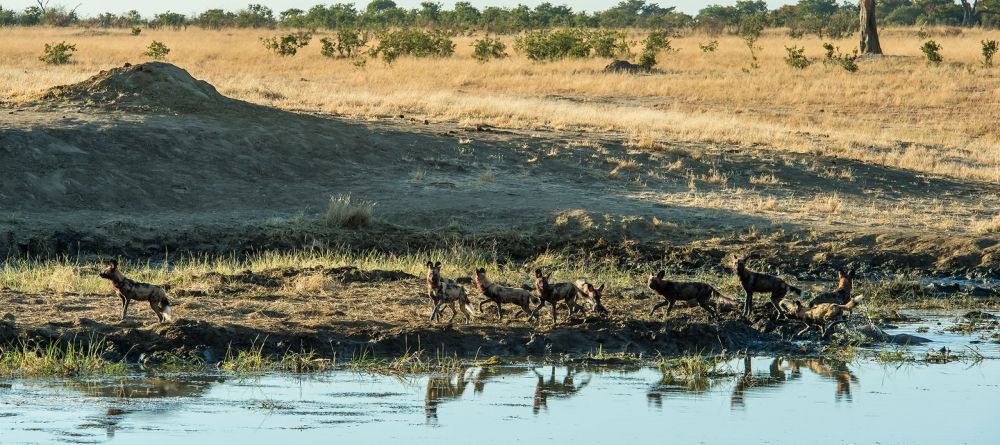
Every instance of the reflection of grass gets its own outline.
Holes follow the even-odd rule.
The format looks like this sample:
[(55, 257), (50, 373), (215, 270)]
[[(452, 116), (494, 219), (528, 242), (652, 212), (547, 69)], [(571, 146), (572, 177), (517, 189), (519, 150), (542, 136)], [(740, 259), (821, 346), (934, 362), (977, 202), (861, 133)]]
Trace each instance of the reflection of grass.
[(22, 343), (18, 346), (0, 347), (0, 375), (16, 377), (71, 377), (97, 375), (112, 375), (123, 374), (127, 368), (124, 362), (108, 361), (101, 356), (105, 344), (104, 340), (92, 340), (85, 345), (74, 341), (63, 344), (52, 342), (45, 345)]

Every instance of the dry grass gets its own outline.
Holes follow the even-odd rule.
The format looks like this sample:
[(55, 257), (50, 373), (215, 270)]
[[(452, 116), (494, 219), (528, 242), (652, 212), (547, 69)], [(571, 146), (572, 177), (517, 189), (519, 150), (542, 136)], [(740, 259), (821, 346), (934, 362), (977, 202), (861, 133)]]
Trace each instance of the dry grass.
[(331, 196), (325, 216), (325, 222), (332, 227), (351, 228), (356, 228), (368, 226), (371, 222), (372, 218), (372, 214), (375, 204), (374, 202), (353, 199), (350, 194), (340, 194)]
[[(1000, 180), (1000, 131), (993, 118), (1000, 113), (1000, 68), (978, 69), (980, 39), (1000, 39), (1000, 31), (964, 30), (961, 35), (940, 37), (946, 64), (930, 68), (921, 60), (916, 29), (883, 29), (883, 47), (892, 57), (863, 61), (856, 75), (817, 64), (804, 71), (789, 69), (782, 60), (785, 45), (804, 45), (807, 57), (822, 58), (821, 39), (790, 40), (781, 30), (769, 30), (761, 40), (760, 69), (748, 74), (741, 72), (747, 61), (745, 46), (734, 36), (719, 37), (719, 50), (705, 54), (698, 49), (702, 34), (675, 38), (673, 45), (682, 50), (662, 59), (664, 74), (649, 76), (610, 75), (599, 72), (606, 60), (574, 60), (537, 64), (519, 56), (483, 64), (471, 59), (471, 38), (458, 38), (456, 57), (439, 60), (402, 59), (391, 65), (373, 61), (365, 68), (321, 57), (315, 43), (291, 59), (266, 54), (257, 38), (273, 31), (144, 30), (142, 38), (132, 38), (125, 29), (102, 35), (83, 35), (81, 29), (0, 28), (0, 98), (17, 99), (54, 85), (79, 81), (103, 69), (144, 59), (140, 55), (151, 38), (166, 43), (172, 50), (168, 60), (217, 86), (225, 94), (257, 103), (289, 109), (335, 113), (363, 118), (401, 114), (463, 122), (474, 121), (502, 127), (573, 129), (620, 132), (638, 148), (650, 148), (665, 139), (714, 141), (841, 157), (934, 174), (993, 181)], [(36, 60), (43, 43), (66, 40), (79, 46), (74, 64), (49, 67)], [(844, 49), (855, 45), (854, 37), (833, 43)]]

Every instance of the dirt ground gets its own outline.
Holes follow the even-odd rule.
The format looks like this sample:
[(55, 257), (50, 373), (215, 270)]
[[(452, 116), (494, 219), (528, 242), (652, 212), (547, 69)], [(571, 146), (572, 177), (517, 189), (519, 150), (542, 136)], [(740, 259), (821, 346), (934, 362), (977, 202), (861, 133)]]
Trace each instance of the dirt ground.
[[(0, 253), (9, 258), (72, 256), (88, 261), (101, 255), (153, 260), (169, 255), (240, 254), (258, 250), (344, 247), (402, 252), (460, 244), (490, 246), (505, 260), (520, 261), (551, 249), (579, 249), (638, 262), (655, 260), (684, 269), (721, 268), (727, 254), (752, 252), (771, 268), (799, 277), (848, 265), (868, 273), (1000, 277), (1000, 236), (968, 228), (966, 206), (998, 199), (1000, 184), (957, 180), (811, 154), (770, 151), (767, 147), (683, 142), (645, 148), (613, 133), (508, 130), (467, 124), (419, 121), (400, 114), (361, 122), (329, 116), (287, 112), (227, 99), (172, 65), (152, 63), (100, 74), (85, 83), (53, 90), (26, 104), (0, 106)], [(270, 286), (284, 286), (290, 275), (253, 283), (261, 270), (244, 277), (220, 277), (217, 288), (179, 293), (180, 322), (152, 326), (148, 308), (136, 306), (130, 319), (119, 324), (111, 295), (31, 294), (0, 290), (1, 338), (105, 335), (121, 355), (147, 349), (208, 347), (212, 354), (262, 340), (275, 349), (301, 347), (344, 354), (424, 348), (463, 353), (587, 352), (602, 344), (615, 351), (675, 353), (681, 351), (792, 347), (735, 320), (712, 324), (695, 309), (681, 310), (665, 324), (644, 316), (646, 301), (620, 300), (612, 318), (585, 318), (549, 330), (518, 321), (502, 324), (479, 321), (467, 327), (443, 327), (425, 320), (429, 308), (416, 277), (340, 283), (351, 291), (335, 295), (275, 294)], [(324, 227), (316, 222), (334, 193), (376, 202), (374, 225), (354, 230)], [(803, 205), (831, 195), (841, 204), (819, 211)], [(370, 316), (373, 307), (388, 308), (385, 318)]]
[[(178, 319), (171, 323), (159, 323), (146, 303), (134, 302), (125, 321), (119, 320), (120, 306), (114, 294), (34, 294), (0, 290), (0, 301), (4, 302), (0, 323), (0, 342), (23, 341), (44, 343), (51, 340), (87, 342), (94, 338), (106, 338), (109, 357), (134, 359), (161, 350), (217, 362), (231, 346), (236, 351), (259, 345), (268, 353), (311, 351), (326, 357), (352, 358), (367, 354), (380, 356), (419, 351), (467, 357), (496, 355), (513, 356), (614, 352), (641, 353), (648, 356), (729, 351), (778, 352), (808, 352), (811, 347), (791, 344), (788, 332), (778, 331), (767, 321), (768, 311), (761, 304), (753, 326), (737, 318), (736, 312), (726, 309), (720, 320), (711, 320), (701, 308), (680, 302), (668, 317), (662, 309), (652, 316), (647, 313), (661, 298), (648, 291), (617, 292), (605, 299), (610, 315), (568, 315), (562, 306), (557, 324), (553, 326), (548, 309), (542, 310), (540, 320), (529, 320), (514, 306), (504, 306), (504, 319), (500, 322), (491, 303), (468, 324), (461, 323), (461, 314), (449, 325), (450, 310), (442, 321), (430, 321), (431, 307), (422, 279), (397, 271), (366, 271), (349, 267), (329, 269), (273, 270), (232, 275), (211, 274), (195, 278), (191, 287), (172, 290), (173, 312)], [(298, 290), (300, 283), (325, 280), (325, 285), (306, 292)], [(474, 307), (484, 298), (470, 288)]]

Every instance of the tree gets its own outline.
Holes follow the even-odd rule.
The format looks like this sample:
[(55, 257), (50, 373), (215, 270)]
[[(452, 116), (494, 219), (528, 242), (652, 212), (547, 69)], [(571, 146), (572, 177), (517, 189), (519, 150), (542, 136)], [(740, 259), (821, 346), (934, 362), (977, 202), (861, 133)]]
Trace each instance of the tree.
[(877, 31), (875, 0), (861, 0), (860, 3), (860, 43), (859, 47), (862, 54), (882, 54), (882, 50), (880, 44)]
[(967, 27), (972, 27), (978, 25), (979, 21), (979, 16), (977, 11), (978, 5), (978, 0), (975, 0), (970, 4), (969, 0), (960, 0), (963, 8), (963, 15), (962, 26)]

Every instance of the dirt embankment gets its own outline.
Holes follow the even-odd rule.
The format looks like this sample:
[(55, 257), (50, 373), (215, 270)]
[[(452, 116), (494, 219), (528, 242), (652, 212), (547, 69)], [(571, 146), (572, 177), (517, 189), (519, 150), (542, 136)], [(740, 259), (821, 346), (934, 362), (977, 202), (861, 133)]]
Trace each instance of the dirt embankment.
[[(456, 245), (487, 246), (505, 260), (521, 261), (550, 249), (566, 248), (616, 256), (633, 265), (657, 259), (682, 268), (717, 266), (728, 252), (751, 252), (786, 273), (803, 274), (845, 266), (935, 274), (1000, 276), (1000, 240), (995, 234), (961, 235), (908, 228), (902, 219), (893, 226), (855, 225), (849, 219), (820, 221), (783, 220), (735, 210), (729, 204), (665, 204), (661, 198), (689, 194), (689, 183), (701, 172), (727, 171), (721, 191), (754, 188), (753, 178), (770, 171), (769, 192), (780, 199), (798, 199), (805, 193), (887, 197), (889, 203), (920, 199), (947, 199), (945, 210), (1000, 189), (995, 185), (920, 176), (911, 172), (810, 155), (738, 150), (704, 144), (679, 143), (677, 148), (643, 151), (624, 144), (621, 135), (575, 134), (546, 131), (516, 133), (485, 127), (461, 128), (452, 123), (428, 123), (395, 116), (390, 123), (356, 122), (277, 110), (230, 99), (175, 65), (156, 62), (111, 69), (77, 84), (52, 88), (34, 101), (4, 110), (0, 137), (0, 257), (32, 257), (113, 255), (137, 258), (162, 258), (164, 254), (237, 254), (256, 250), (331, 247), (401, 251)], [(358, 230), (333, 229), (317, 221), (334, 193), (377, 202), (374, 225)], [(848, 181), (822, 173), (834, 168), (849, 171), (862, 180)]]

